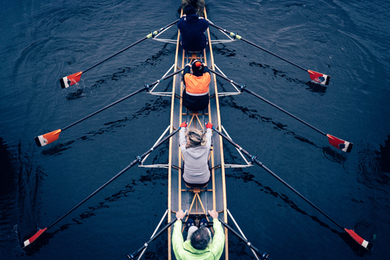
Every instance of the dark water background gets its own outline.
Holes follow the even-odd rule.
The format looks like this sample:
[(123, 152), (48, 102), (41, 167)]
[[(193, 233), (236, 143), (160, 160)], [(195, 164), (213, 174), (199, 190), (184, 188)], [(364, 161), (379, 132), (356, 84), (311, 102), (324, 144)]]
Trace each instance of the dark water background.
[[(175, 46), (149, 40), (84, 74), (80, 83), (65, 90), (60, 88), (58, 79), (89, 67), (177, 18), (180, 1), (77, 1), (71, 0), (7, 1), (1, 0), (0, 83), (1, 93), (0, 114), (0, 259), (123, 259), (147, 241), (167, 207), (167, 171), (136, 168), (130, 170), (48, 231), (25, 252), (19, 245), (39, 229), (47, 226), (125, 167), (138, 155), (149, 149), (169, 123), (170, 99), (141, 94), (63, 132), (55, 143), (38, 149), (33, 137), (64, 127), (90, 113), (161, 77), (174, 61)], [(231, 78), (322, 130), (354, 143), (353, 151), (347, 155), (331, 147), (325, 137), (248, 94), (221, 99), (222, 121), (232, 138), (344, 227), (355, 229), (360, 235), (374, 244), (373, 250), (368, 252), (358, 246), (339, 228), (259, 167), (242, 170), (227, 170), (228, 207), (250, 241), (260, 250), (269, 252), (273, 259), (388, 259), (390, 255), (389, 149), (390, 121), (389, 105), (390, 43), (388, 30), (390, 5), (388, 1), (226, 1), (208, 0), (207, 5), (210, 19), (215, 23), (244, 37), (304, 67), (331, 75), (331, 84), (326, 88), (311, 84), (307, 73), (242, 42), (215, 45), (214, 50), (216, 64)], [(253, 259), (247, 247), (231, 234), (229, 243), (232, 259)], [(165, 234), (150, 245), (146, 259), (165, 259), (167, 254)], [(167, 145), (152, 153), (148, 161), (163, 163), (167, 161)], [(226, 163), (241, 162), (231, 145), (225, 144)], [(171, 29), (164, 37), (175, 39), (176, 29)], [(229, 85), (219, 79), (221, 89), (229, 89)], [(213, 27), (213, 38), (223, 38)], [(159, 87), (169, 89), (171, 81)]]

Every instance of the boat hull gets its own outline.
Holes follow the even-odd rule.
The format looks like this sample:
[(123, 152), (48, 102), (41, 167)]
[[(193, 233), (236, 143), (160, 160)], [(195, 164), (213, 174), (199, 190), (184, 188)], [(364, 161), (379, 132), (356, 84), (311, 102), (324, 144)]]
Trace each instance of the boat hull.
[[(177, 211), (182, 210), (188, 210), (188, 217), (195, 218), (195, 221), (205, 217), (212, 221), (207, 214), (208, 210), (216, 210), (219, 214), (219, 218), (227, 223), (227, 207), (224, 162), (223, 158), (223, 144), (222, 139), (218, 134), (213, 134), (209, 162), (211, 170), (211, 179), (207, 186), (200, 188), (187, 187), (182, 178), (182, 167), (183, 161), (179, 145), (179, 136), (175, 135), (170, 141), (169, 146), (168, 197), (168, 221), (174, 218)], [(210, 101), (207, 110), (197, 112), (189, 111), (183, 106), (181, 97), (183, 90), (182, 74), (180, 73), (174, 77), (172, 91), (171, 114), (170, 131), (173, 132), (182, 122), (186, 121), (189, 128), (197, 128), (205, 131), (205, 124), (210, 121), (215, 127), (220, 130), (221, 124), (218, 92), (216, 78), (214, 74), (211, 75), (210, 92)], [(209, 68), (214, 69), (214, 62), (209, 30), (207, 30), (208, 46), (201, 53), (188, 53), (180, 46), (180, 32), (178, 32), (177, 45), (175, 59), (175, 71), (183, 68), (194, 59), (202, 60)], [(169, 230), (168, 237), (168, 259), (175, 259), (173, 253), (171, 242), (171, 230)], [(224, 257), (228, 260), (227, 234), (226, 230), (225, 234), (226, 240)]]

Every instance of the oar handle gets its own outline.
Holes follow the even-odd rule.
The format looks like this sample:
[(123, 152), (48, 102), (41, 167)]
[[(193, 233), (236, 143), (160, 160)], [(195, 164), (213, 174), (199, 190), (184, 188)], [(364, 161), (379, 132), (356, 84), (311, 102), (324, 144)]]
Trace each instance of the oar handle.
[(288, 63), (302, 70), (307, 71), (309, 71), (308, 70), (299, 65), (296, 64), (274, 53), (252, 42), (244, 38), (233, 32), (231, 32), (221, 27), (214, 24), (209, 21), (209, 24), (214, 27), (228, 34), (234, 38), (240, 40), (241, 40), (249, 44), (266, 52)]
[(297, 120), (311, 128), (316, 131), (325, 136), (327, 136), (328, 135), (324, 132), (308, 123), (294, 115), (277, 105), (268, 100), (252, 91), (248, 89), (247, 89), (245, 85), (241, 85), (228, 78), (220, 73), (217, 72), (211, 69), (208, 69), (212, 72), (218, 76), (226, 80), (240, 88), (242, 92), (244, 91), (251, 94), (256, 97), (260, 99), (270, 105), (276, 108), (281, 111)]
[(265, 170), (291, 190), (303, 199), (322, 214), (342, 229), (344, 229), (343, 227), (327, 214), (310, 201), (290, 185), (268, 168), (261, 162), (257, 159), (257, 156), (252, 155), (237, 144), (231, 139), (221, 132), (217, 130), (213, 127), (213, 130), (223, 137), (223, 138), (229, 142), (234, 146), (237, 148), (247, 156), (253, 161)]
[(175, 218), (164, 227), (148, 241), (140, 248), (138, 250), (131, 254), (127, 255), (127, 258), (131, 259), (135, 259), (143, 250), (149, 246), (149, 244), (162, 234), (166, 230), (176, 222), (177, 218)]
[(171, 26), (179, 21), (180, 20), (176, 20), (165, 26), (156, 31), (153, 32), (149, 34), (143, 38), (135, 42), (128, 46), (116, 53), (107, 58), (100, 62), (85, 70), (83, 73), (85, 73), (90, 70), (97, 66), (114, 57), (125, 51), (134, 46), (149, 38), (153, 37), (163, 30)]

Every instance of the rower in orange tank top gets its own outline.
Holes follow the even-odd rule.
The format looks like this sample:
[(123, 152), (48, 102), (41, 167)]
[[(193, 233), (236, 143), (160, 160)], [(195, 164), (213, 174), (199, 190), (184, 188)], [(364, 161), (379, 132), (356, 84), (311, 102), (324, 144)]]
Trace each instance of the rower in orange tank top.
[[(209, 101), (209, 86), (211, 78), (210, 73), (207, 67), (203, 63), (198, 60), (194, 60), (191, 65), (187, 64), (184, 70), (183, 81), (184, 79), (185, 88), (183, 91), (183, 104), (188, 110), (193, 111), (200, 111), (206, 109), (208, 105)], [(191, 74), (191, 67), (193, 72)]]

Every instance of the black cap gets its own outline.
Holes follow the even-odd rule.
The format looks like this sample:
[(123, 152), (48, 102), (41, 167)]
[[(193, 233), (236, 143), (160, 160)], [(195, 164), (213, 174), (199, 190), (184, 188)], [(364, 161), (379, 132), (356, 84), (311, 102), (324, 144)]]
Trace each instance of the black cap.
[(193, 61), (192, 66), (193, 75), (197, 76), (201, 76), (203, 75), (204, 67), (203, 63), (198, 60), (194, 60), (196, 61)]
[(196, 10), (193, 6), (189, 4), (190, 5), (188, 5), (184, 8), (184, 12), (186, 15), (195, 14), (196, 14)]

